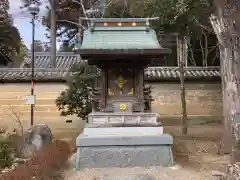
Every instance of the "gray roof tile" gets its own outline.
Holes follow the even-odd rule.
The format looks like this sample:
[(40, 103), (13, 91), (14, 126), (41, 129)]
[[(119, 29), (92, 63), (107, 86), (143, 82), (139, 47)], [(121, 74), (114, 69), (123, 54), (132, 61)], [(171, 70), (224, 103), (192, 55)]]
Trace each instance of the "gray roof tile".
[[(70, 68), (75, 64), (81, 61), (81, 59), (79, 55), (75, 54), (72, 52), (58, 52), (56, 55), (56, 60), (57, 68)], [(35, 67), (38, 68), (50, 68), (51, 66), (51, 59), (48, 52), (36, 52), (35, 55)], [(29, 52), (28, 57), (26, 57), (21, 67), (27, 67), (27, 65), (30, 65), (32, 60), (31, 55)]]
[[(67, 53), (57, 53), (57, 68), (53, 69), (49, 68), (51, 63), (50, 62), (50, 58), (49, 53), (36, 53), (36, 60), (35, 79), (41, 81), (47, 81), (49, 80), (54, 81), (61, 80), (65, 80), (72, 75), (70, 68), (75, 64), (79, 64), (79, 62), (83, 62), (80, 57), (81, 56), (71, 53)], [(180, 74), (178, 67), (150, 67), (145, 70), (145, 80), (179, 80)], [(220, 79), (220, 67), (186, 67), (185, 70), (185, 75), (186, 79), (211, 79), (215, 78)], [(31, 80), (31, 68), (0, 68), (0, 81), (27, 81)], [(27, 64), (31, 63), (31, 57), (26, 58), (21, 67), (26, 67)]]
[[(174, 67), (150, 67), (146, 69), (145, 70), (145, 80), (155, 81), (164, 80), (178, 80), (180, 76), (180, 74), (178, 68)], [(50, 69), (43, 68), (45, 69), (35, 69), (35, 80), (41, 81), (45, 81), (49, 80), (54, 81), (61, 80), (65, 80), (70, 76), (73, 74), (68, 70), (70, 69)], [(215, 79), (220, 79), (220, 72), (219, 68), (201, 68), (203, 69), (197, 68), (185, 68), (185, 77), (187, 80), (208, 79), (210, 80)], [(0, 80), (3, 81), (27, 81), (31, 80), (31, 68), (12, 68), (10, 71), (9, 68), (4, 68), (0, 69)]]
[[(150, 67), (146, 69), (145, 70), (145, 78), (149, 80), (165, 80), (178, 79), (180, 78), (180, 74), (179, 69), (178, 67)], [(189, 67), (185, 68), (185, 78), (188, 79), (193, 79), (206, 78), (204, 79), (220, 78), (221, 76), (219, 67)]]
[[(69, 69), (50, 69), (43, 68), (45, 69), (35, 69), (34, 76), (35, 74), (35, 80), (42, 81), (49, 81), (47, 80), (54, 81), (60, 81), (65, 80), (73, 73), (69, 72)], [(30, 81), (31, 79), (31, 68), (4, 68), (0, 69), (0, 81)]]

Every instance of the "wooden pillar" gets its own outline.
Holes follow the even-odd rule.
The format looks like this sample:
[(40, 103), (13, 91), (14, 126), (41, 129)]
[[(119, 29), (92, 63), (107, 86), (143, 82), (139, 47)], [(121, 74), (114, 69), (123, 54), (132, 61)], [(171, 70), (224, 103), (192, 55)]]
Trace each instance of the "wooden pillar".
[(50, 0), (51, 10), (51, 49), (50, 47), (51, 55), (51, 66), (52, 68), (56, 68), (56, 0)]
[(136, 68), (135, 69), (134, 78), (135, 94), (138, 98), (138, 100), (140, 104), (140, 111), (143, 112), (144, 112), (144, 98), (143, 94), (144, 82), (144, 68), (140, 67)]
[(106, 104), (107, 88), (107, 73), (105, 68), (102, 68), (101, 71), (101, 95), (100, 106), (101, 110), (104, 110), (106, 108)]
[(144, 68), (141, 67), (139, 70), (139, 87), (138, 85), (139, 90), (139, 94), (138, 94), (140, 97), (140, 108), (141, 112), (144, 112), (145, 105), (144, 104), (143, 87), (144, 89)]

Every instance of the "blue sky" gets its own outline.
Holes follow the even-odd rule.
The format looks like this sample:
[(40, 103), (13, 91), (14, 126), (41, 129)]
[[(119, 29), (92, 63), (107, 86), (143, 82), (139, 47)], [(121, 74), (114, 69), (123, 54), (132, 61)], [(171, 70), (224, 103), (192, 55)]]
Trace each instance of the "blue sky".
[[(21, 0), (9, 0), (10, 4), (10, 13), (13, 15), (14, 21), (15, 26), (18, 28), (22, 38), (27, 47), (30, 48), (30, 47), (32, 40), (32, 26), (30, 22), (31, 21), (31, 17), (28, 12), (21, 9), (20, 8), (22, 5)], [(46, 32), (45, 27), (42, 26), (40, 22), (37, 22), (36, 25), (36, 31), (35, 38), (36, 40), (40, 40), (46, 42), (49, 40), (45, 37)], [(40, 8), (40, 17), (42, 17), (45, 13), (46, 9), (45, 11), (46, 2), (44, 6), (43, 4)]]

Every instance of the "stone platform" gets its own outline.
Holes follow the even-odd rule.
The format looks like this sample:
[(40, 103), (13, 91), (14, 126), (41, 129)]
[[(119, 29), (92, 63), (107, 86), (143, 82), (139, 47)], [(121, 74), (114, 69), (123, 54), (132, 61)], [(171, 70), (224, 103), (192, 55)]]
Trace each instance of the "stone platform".
[(163, 127), (87, 127), (89, 128), (84, 128), (83, 133), (84, 136), (105, 136), (136, 136), (155, 135), (159, 135), (163, 134)]
[(89, 124), (95, 125), (105, 125), (120, 126), (124, 125), (125, 126), (160, 126), (161, 124), (159, 117), (160, 116), (156, 113), (152, 113), (134, 112), (135, 113), (129, 112), (116, 112), (112, 113), (100, 112), (93, 112), (88, 115), (88, 120)]
[(88, 135), (80, 135), (77, 139), (76, 146), (77, 144), (77, 157), (76, 168), (93, 168), (116, 167), (139, 167), (162, 166), (173, 166), (173, 158), (172, 154), (171, 147), (173, 143), (173, 139), (170, 135), (158, 133), (139, 134), (132, 132), (134, 134), (127, 134), (123, 135), (120, 131), (112, 135), (106, 133), (101, 135), (96, 134)]

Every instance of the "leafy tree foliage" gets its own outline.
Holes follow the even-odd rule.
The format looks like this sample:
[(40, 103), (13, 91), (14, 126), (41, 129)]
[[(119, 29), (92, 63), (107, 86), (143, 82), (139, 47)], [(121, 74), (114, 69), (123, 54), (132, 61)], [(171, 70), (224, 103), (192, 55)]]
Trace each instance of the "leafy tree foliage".
[(76, 114), (77, 116), (83, 120), (87, 120), (87, 115), (92, 111), (92, 107), (93, 87), (94, 83), (99, 73), (99, 70), (94, 66), (90, 66), (86, 64), (82, 64), (79, 69), (73, 71), (77, 71), (74, 76), (70, 78), (69, 82), (69, 86), (67, 90), (63, 91), (56, 101), (56, 104), (61, 113), (62, 116), (72, 115)]
[[(152, 17), (159, 17), (159, 20), (152, 21), (152, 25), (155, 29), (160, 40), (161, 41), (163, 33), (167, 33), (176, 32), (182, 37), (186, 35), (189, 39), (188, 44), (188, 65), (193, 66), (214, 66), (219, 65), (219, 58), (217, 44), (217, 39), (209, 20), (209, 17), (213, 10), (212, 0), (201, 0), (197, 1), (193, 0), (186, 0), (182, 1), (174, 0), (160, 0), (160, 4), (158, 0), (149, 0), (145, 6), (145, 13)], [(168, 62), (176, 55), (172, 54)], [(175, 46), (172, 51), (176, 50)]]
[(149, 17), (149, 15), (145, 13), (146, 6), (147, 2), (146, 0), (138, 1), (140, 0), (131, 0), (127, 1), (115, 1), (115, 3), (110, 4), (106, 9), (104, 15), (104, 17), (109, 18), (107, 17), (114, 18), (126, 18), (143, 17)]
[(14, 67), (19, 68), (25, 57), (26, 58), (28, 55), (28, 49), (24, 43), (24, 42), (22, 39), (20, 42), (20, 46), (19, 53), (14, 57), (13, 58), (13, 62), (11, 66), (12, 67)]
[(19, 53), (20, 47), (20, 39), (21, 41), (20, 35), (18, 30), (13, 24), (13, 20), (11, 16), (8, 12), (9, 8), (9, 1), (7, 0), (1, 0), (0, 3), (0, 46), (0, 52), (1, 58), (2, 58), (8, 61), (11, 61), (13, 56)]
[[(86, 17), (84, 16), (95, 18), (100, 18), (103, 16), (103, 12), (107, 12), (105, 17), (131, 17), (133, 13), (138, 14), (143, 10), (142, 4), (145, 4), (140, 2), (141, 6), (135, 6), (139, 8), (134, 8), (137, 1), (138, 0), (132, 0), (129, 2), (135, 2), (130, 4), (128, 2), (127, 4), (119, 3), (117, 2), (125, 2), (123, 1), (114, 0), (112, 1), (107, 1), (110, 3), (107, 3), (108, 7), (107, 8), (99, 7), (98, 5), (100, 4), (102, 0), (83, 0), (84, 10), (82, 7), (79, 3), (73, 2), (72, 0), (68, 0), (62, 1), (59, 0), (57, 4), (56, 13), (57, 11), (57, 36), (62, 37), (64, 37), (70, 40), (74, 38), (78, 32), (79, 28), (75, 23), (79, 23), (79, 17)], [(48, 12), (43, 20), (43, 24), (48, 28), (46, 29), (50, 29), (51, 23), (50, 19), (51, 17), (51, 9), (49, 8)], [(84, 22), (83, 25), (86, 26), (86, 22)], [(92, 8), (95, 7), (97, 6), (99, 8)], [(119, 11), (120, 15), (117, 15)]]
[[(196, 34), (201, 33), (200, 26), (206, 29), (211, 29), (211, 26), (209, 22), (209, 16), (212, 9), (212, 0), (185, 0), (181, 1), (177, 0), (145, 0), (141, 1), (135, 0), (131, 0), (127, 1), (110, 1), (111, 3), (107, 4), (108, 6), (104, 12), (105, 17), (160, 17), (159, 21), (154, 21), (153, 24), (157, 32), (177, 32), (181, 34), (186, 33), (192, 33)], [(66, 37), (70, 40), (75, 37), (78, 31), (79, 27), (75, 24), (69, 22), (69, 21), (77, 23), (79, 22), (79, 16), (84, 17), (82, 6), (78, 3), (76, 3), (71, 0), (66, 0), (64, 1), (59, 1), (57, 7), (57, 19), (60, 21), (57, 21), (57, 35)], [(88, 16), (92, 16), (91, 9), (90, 9), (94, 4), (99, 3), (100, 0), (83, 0), (84, 6), (87, 11)], [(50, 28), (50, 14), (51, 10), (49, 9), (48, 13), (44, 19), (43, 23), (48, 28)]]
[(129, 10), (127, 6), (124, 6), (120, 8), (113, 5), (111, 6), (107, 9), (104, 17), (109, 18), (129, 18), (133, 17), (131, 18), (135, 17)]
[(5, 16), (8, 15), (8, 10), (9, 12), (10, 5), (8, 0), (0, 0), (0, 4), (1, 14), (2, 16), (4, 13)]
[(4, 20), (0, 18), (0, 47), (1, 55), (9, 61), (11, 61), (11, 58), (18, 53), (19, 53), (20, 47), (20, 36), (17, 28), (12, 25), (8, 23)]
[(151, 16), (160, 17), (158, 21), (154, 21), (155, 29), (159, 32), (163, 31), (166, 32), (177, 32), (182, 35), (182, 34), (193, 33), (196, 35), (201, 33), (199, 27), (203, 27), (207, 29), (212, 29), (209, 20), (209, 16), (212, 10), (212, 0), (198, 0), (200, 1), (192, 0), (185, 0), (181, 1), (177, 0), (151, 0), (147, 2), (145, 13)]

